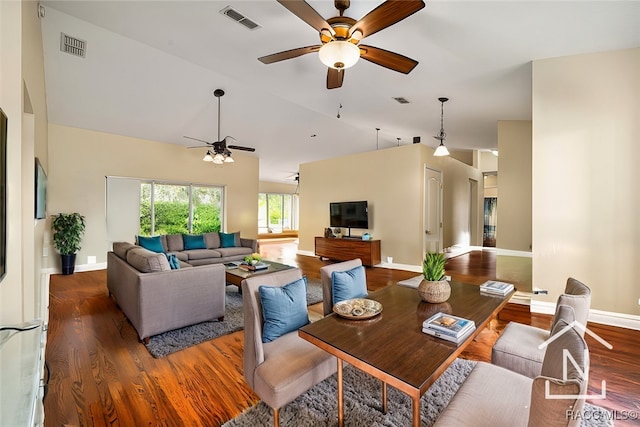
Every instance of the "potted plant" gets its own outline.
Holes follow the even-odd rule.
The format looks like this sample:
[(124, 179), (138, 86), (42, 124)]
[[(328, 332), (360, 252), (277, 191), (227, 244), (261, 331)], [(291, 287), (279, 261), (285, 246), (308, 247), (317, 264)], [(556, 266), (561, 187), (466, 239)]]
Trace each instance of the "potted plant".
[(446, 260), (443, 254), (438, 252), (426, 252), (422, 265), (423, 275), (424, 278), (418, 287), (418, 291), (422, 299), (427, 302), (434, 303), (441, 303), (445, 301), (450, 297), (451, 291), (450, 284), (444, 279), (445, 275), (445, 264)]
[(75, 266), (76, 253), (81, 249), (80, 245), (85, 228), (85, 221), (84, 217), (78, 213), (72, 213), (68, 214), (60, 213), (58, 215), (54, 215), (52, 220), (53, 240), (54, 245), (61, 255), (62, 263), (62, 275), (73, 274)]

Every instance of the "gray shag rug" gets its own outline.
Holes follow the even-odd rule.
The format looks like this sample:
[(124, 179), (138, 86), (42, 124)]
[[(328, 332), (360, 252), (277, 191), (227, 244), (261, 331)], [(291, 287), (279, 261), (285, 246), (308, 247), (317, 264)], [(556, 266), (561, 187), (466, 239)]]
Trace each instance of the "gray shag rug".
[[(412, 425), (411, 399), (403, 393), (389, 386), (387, 394), (388, 411), (386, 415), (381, 412), (381, 385), (380, 381), (351, 366), (344, 366), (344, 407), (345, 425), (351, 427), (369, 427), (373, 426), (400, 427)], [(308, 391), (280, 410), (280, 426), (333, 427), (337, 425), (337, 378), (335, 374)], [(432, 426), (477, 362), (457, 358), (452, 364), (425, 393), (421, 400), (421, 426)], [(248, 409), (239, 416), (222, 425), (222, 427), (249, 427), (273, 425), (272, 411), (266, 404), (261, 402)], [(606, 420), (604, 416), (582, 421), (581, 427), (593, 427), (607, 425), (597, 420)], [(604, 412), (604, 409), (585, 403), (585, 411)]]
[[(242, 297), (236, 286), (230, 285), (226, 287), (225, 321), (209, 321), (152, 336), (146, 347), (154, 358), (160, 358), (189, 347), (217, 337), (241, 330), (244, 326)], [(307, 278), (307, 304), (310, 305), (323, 301), (323, 295), (321, 281)]]

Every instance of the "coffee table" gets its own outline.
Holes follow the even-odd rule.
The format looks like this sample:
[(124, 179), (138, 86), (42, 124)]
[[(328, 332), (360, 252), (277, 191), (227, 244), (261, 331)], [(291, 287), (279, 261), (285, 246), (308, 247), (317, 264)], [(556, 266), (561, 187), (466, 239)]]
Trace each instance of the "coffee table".
[[(451, 282), (452, 293), (448, 301), (440, 304), (431, 304), (422, 301), (416, 289), (394, 285), (369, 294), (367, 298), (380, 302), (383, 306), (381, 314), (366, 320), (352, 320), (340, 317), (334, 313), (324, 318), (305, 326), (299, 330), (299, 336), (338, 358), (338, 425), (344, 426), (342, 370), (344, 361), (382, 381), (382, 408), (386, 414), (386, 384), (390, 385), (410, 396), (413, 403), (413, 426), (420, 426), (420, 398), (472, 340), (507, 303), (512, 294), (502, 297), (490, 296), (481, 294), (477, 285)], [(466, 341), (459, 345), (422, 333), (422, 321), (440, 311), (473, 320), (477, 328)]]
[(240, 292), (242, 280), (255, 275), (268, 274), (289, 269), (296, 268), (292, 266), (272, 261), (264, 260), (262, 262), (270, 266), (266, 269), (255, 271), (250, 271), (238, 268), (226, 269), (226, 280), (227, 284), (231, 284), (237, 286)]

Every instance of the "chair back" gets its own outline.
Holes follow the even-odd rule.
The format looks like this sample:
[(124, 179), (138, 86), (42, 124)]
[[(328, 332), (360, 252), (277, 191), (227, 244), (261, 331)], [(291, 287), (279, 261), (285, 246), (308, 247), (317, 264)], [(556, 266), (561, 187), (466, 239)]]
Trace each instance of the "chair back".
[[(573, 308), (575, 315), (575, 320), (586, 328), (589, 314), (591, 299), (591, 289), (579, 281), (571, 277), (568, 278), (564, 294), (560, 295), (557, 304), (560, 305), (568, 305)], [(584, 331), (582, 331), (582, 336), (584, 336)]]
[[(332, 283), (332, 273), (335, 271), (347, 271), (362, 265), (362, 262), (360, 258), (352, 260), (327, 265), (320, 268), (320, 273), (323, 291), (323, 311), (325, 317), (332, 312), (333, 306)], [(365, 273), (365, 279), (366, 277), (366, 271)]]
[(528, 426), (579, 426), (581, 417), (569, 417), (568, 414), (578, 415), (583, 407), (588, 384), (589, 354), (586, 342), (575, 326), (571, 328), (563, 319), (556, 323), (549, 339), (542, 365), (541, 375), (535, 378), (532, 385), (531, 403)]
[(258, 288), (262, 285), (271, 286), (283, 286), (302, 278), (302, 271), (297, 268), (267, 274), (258, 274), (243, 280), (241, 285), (243, 297), (244, 331), (244, 354), (243, 358), (244, 374), (247, 383), (255, 390), (254, 371), (264, 360), (264, 353), (262, 339), (262, 333), (263, 321), (261, 301)]

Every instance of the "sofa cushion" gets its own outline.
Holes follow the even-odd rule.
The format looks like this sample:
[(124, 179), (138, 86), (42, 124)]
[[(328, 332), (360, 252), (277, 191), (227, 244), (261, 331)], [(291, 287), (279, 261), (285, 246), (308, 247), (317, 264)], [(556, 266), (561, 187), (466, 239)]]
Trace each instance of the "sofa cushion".
[(221, 241), (220, 247), (224, 248), (235, 247), (241, 246), (239, 232), (231, 233), (226, 233), (220, 232), (220, 243)]
[(183, 234), (184, 250), (201, 249), (206, 249), (206, 246), (203, 234), (191, 235), (187, 234)]
[(124, 260), (126, 260), (126, 255), (129, 250), (135, 248), (139, 247), (138, 246), (128, 242), (113, 242), (113, 252), (119, 257)]
[(183, 241), (182, 234), (167, 234), (165, 237), (167, 245), (167, 252), (179, 252), (184, 250), (184, 245)]
[(218, 232), (210, 232), (202, 234), (204, 235), (204, 237), (207, 250), (208, 249), (216, 249), (220, 247), (220, 236)]
[(338, 302), (354, 298), (359, 298), (367, 296), (367, 292), (365, 271), (363, 266), (360, 266), (344, 271), (335, 271), (331, 273), (332, 289), (332, 302), (334, 305)]
[(142, 236), (138, 236), (137, 239), (140, 246), (151, 251), (158, 253), (164, 253), (165, 249), (162, 244), (162, 240), (161, 236), (154, 236), (150, 237)]
[(264, 343), (273, 341), (283, 335), (296, 330), (309, 323), (309, 319), (306, 304), (306, 282), (303, 277), (293, 282), (283, 286), (269, 286), (261, 285), (258, 289), (262, 306), (263, 323), (262, 340)]
[(171, 268), (165, 254), (153, 252), (142, 247), (131, 249), (127, 252), (127, 261), (131, 266), (144, 273), (163, 271), (170, 271)]
[(217, 250), (209, 249), (194, 249), (190, 250), (186, 250), (182, 252), (188, 256), (188, 260), (194, 260), (214, 258), (220, 258), (222, 255)]
[(253, 252), (251, 248), (243, 247), (231, 247), (229, 248), (219, 248), (215, 250), (221, 254), (221, 256), (226, 257), (242, 255), (249, 255)]
[(179, 269), (180, 269), (180, 264), (178, 259), (175, 254), (166, 254), (167, 259), (172, 270)]

